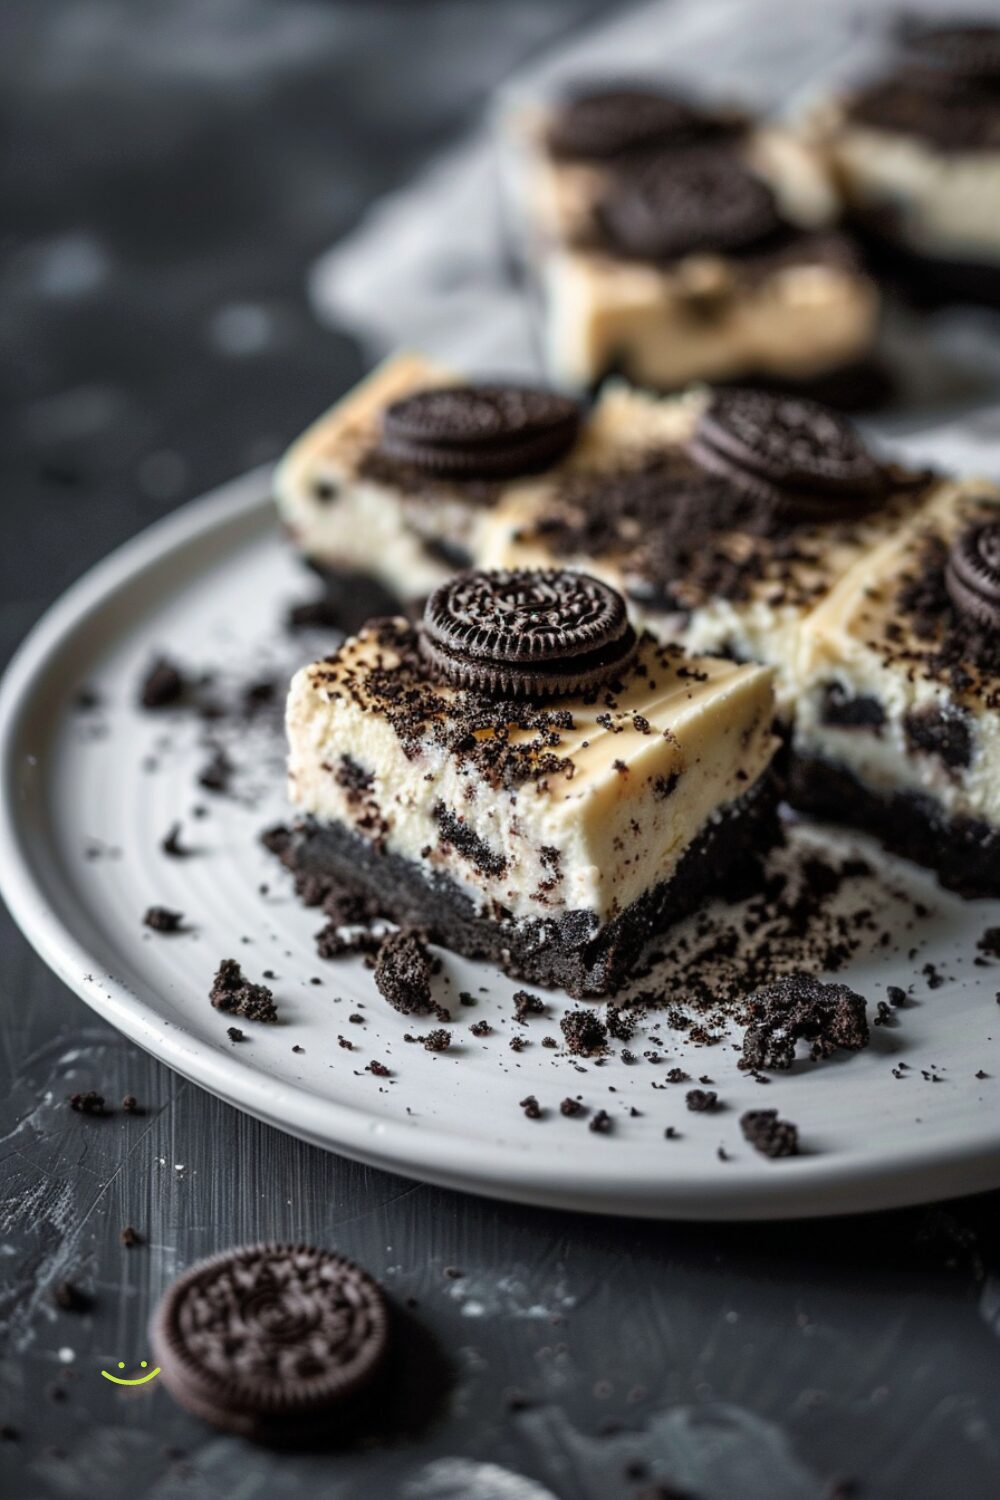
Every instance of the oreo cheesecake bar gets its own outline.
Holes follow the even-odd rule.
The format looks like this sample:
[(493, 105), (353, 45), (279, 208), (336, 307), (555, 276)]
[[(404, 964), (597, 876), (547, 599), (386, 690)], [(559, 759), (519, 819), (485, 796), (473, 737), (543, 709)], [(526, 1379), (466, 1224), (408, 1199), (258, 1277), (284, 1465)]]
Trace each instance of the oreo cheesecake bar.
[(874, 264), (919, 292), (962, 300), (1000, 304), (1000, 24), (942, 25), (912, 21), (900, 30), (896, 65), (889, 73), (818, 109), (806, 135), (823, 150), (838, 181), (852, 221), (872, 251)]
[(941, 484), (919, 516), (850, 569), (811, 617), (804, 630), (791, 771), (791, 794), (797, 806), (820, 815), (850, 821), (878, 833), (888, 846), (937, 870), (943, 883), (970, 895), (1000, 895), (1000, 489), (983, 483)]
[(804, 398), (734, 388), (662, 400), (617, 384), (607, 386), (588, 420), (591, 466), (567, 469), (543, 487), (510, 496), (495, 508), (484, 527), (480, 560), (489, 566), (512, 567), (565, 565), (586, 568), (626, 594), (635, 621), (661, 639), (681, 642), (687, 650), (761, 662), (775, 668), (779, 708), (790, 715), (798, 694), (797, 658), (802, 625), (848, 569), (917, 510), (927, 489), (927, 479), (878, 460), (843, 416)]
[(381, 910), (403, 925), (419, 925), (457, 952), (494, 961), (508, 973), (580, 996), (613, 993), (636, 968), (648, 939), (719, 891), (775, 835), (771, 672), (761, 667), (685, 657), (679, 649), (635, 634), (621, 596), (599, 580), (568, 570), (461, 573), (430, 596), (420, 625), (398, 618), (374, 622), (329, 657), (296, 674), (287, 707), (290, 798), (304, 818), (287, 861), (299, 872), (336, 878), (376, 898)]
[(771, 380), (798, 385), (820, 382), (856, 395), (839, 377), (867, 363), (877, 327), (877, 294), (848, 240), (833, 226), (839, 209), (819, 159), (789, 133), (753, 124), (741, 116), (701, 110), (674, 96), (643, 90), (621, 89), (580, 95), (514, 124), (519, 165), (514, 174), (529, 253), (541, 292), (547, 365), (553, 380), (570, 388), (588, 388), (613, 371), (654, 390), (675, 390), (695, 381)]
[(477, 555), (479, 531), (497, 497), (558, 464), (576, 441), (581, 413), (575, 402), (549, 391), (518, 386), (457, 384), (448, 372), (414, 354), (400, 354), (387, 361), (297, 440), (275, 471), (275, 494), (280, 516), (294, 543), (314, 567), (329, 577), (360, 575), (376, 580), (401, 604), (422, 598)]

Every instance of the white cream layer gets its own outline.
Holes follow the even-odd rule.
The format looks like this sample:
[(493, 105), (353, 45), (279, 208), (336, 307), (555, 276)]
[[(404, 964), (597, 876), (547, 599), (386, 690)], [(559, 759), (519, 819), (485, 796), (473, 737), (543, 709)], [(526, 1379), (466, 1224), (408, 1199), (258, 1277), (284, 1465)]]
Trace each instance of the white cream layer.
[(611, 368), (621, 368), (638, 383), (671, 390), (696, 380), (727, 380), (758, 373), (789, 379), (807, 379), (861, 359), (872, 346), (878, 313), (877, 291), (865, 275), (819, 261), (777, 267), (752, 285), (741, 279), (732, 264), (717, 256), (691, 256), (668, 268), (563, 246), (546, 251), (541, 267), (545, 298), (545, 343), (548, 366), (557, 382), (574, 386), (588, 386)]
[(837, 115), (827, 126), (826, 149), (849, 204), (860, 210), (890, 210), (894, 231), (911, 250), (933, 257), (1000, 264), (1000, 151), (944, 151), (916, 137), (857, 124)]
[[(426, 739), (416, 757), (407, 757), (393, 728), (378, 708), (339, 690), (340, 676), (372, 659), (373, 639), (365, 634), (347, 642), (332, 660), (301, 670), (292, 681), (287, 710), (290, 797), (300, 811), (368, 833), (358, 826), (359, 806), (336, 780), (336, 768), (344, 754), (374, 777), (370, 795), (386, 824), (385, 849), (454, 879), (487, 912), (496, 904), (522, 919), (584, 909), (605, 922), (672, 873), (684, 852), (725, 806), (743, 796), (765, 771), (774, 752), (772, 676), (767, 669), (719, 661), (661, 660), (661, 651), (648, 638), (641, 649), (650, 676), (631, 674), (607, 728), (596, 721), (603, 705), (560, 699), (573, 713), (575, 728), (564, 732), (555, 753), (573, 759), (574, 774), (560, 773), (510, 789), (491, 788), (469, 762)], [(455, 814), (505, 864), (502, 873), (486, 873), (445, 841), (434, 811), (440, 804)], [(676, 789), (662, 796), (664, 782), (677, 775)], [(706, 676), (701, 682), (679, 672), (679, 666)], [(636, 713), (648, 720), (648, 733), (633, 723)]]

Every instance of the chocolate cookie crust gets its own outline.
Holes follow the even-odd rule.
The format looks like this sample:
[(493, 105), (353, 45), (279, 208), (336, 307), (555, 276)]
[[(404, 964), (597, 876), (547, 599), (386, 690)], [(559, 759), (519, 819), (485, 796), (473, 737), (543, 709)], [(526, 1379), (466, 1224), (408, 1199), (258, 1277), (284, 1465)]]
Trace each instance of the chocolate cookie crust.
[(968, 898), (1000, 897), (1000, 831), (981, 820), (963, 815), (950, 818), (936, 801), (915, 791), (881, 792), (867, 787), (845, 767), (819, 757), (796, 753), (792, 755), (787, 788), (788, 801), (799, 810), (820, 818), (866, 829), (891, 851), (934, 869), (942, 885)]
[(382, 1293), (366, 1273), (344, 1257), (306, 1245), (264, 1244), (231, 1250), (200, 1262), (170, 1287), (158, 1307), (151, 1326), (152, 1346), (166, 1386), (185, 1409), (223, 1429), (251, 1437), (277, 1436), (332, 1410), (371, 1382), (386, 1352), (388, 1314)]

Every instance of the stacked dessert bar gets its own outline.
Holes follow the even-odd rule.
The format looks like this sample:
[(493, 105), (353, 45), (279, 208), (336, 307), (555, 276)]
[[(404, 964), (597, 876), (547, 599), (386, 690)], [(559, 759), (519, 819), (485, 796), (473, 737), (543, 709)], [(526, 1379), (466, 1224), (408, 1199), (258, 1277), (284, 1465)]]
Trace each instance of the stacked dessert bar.
[(894, 63), (888, 71), (819, 107), (804, 135), (826, 157), (853, 226), (872, 253), (877, 269), (925, 294), (1000, 305), (1000, 27), (994, 22), (953, 26), (911, 21), (899, 27)]
[[(485, 709), (451, 708), (453, 687), (476, 694), (479, 677), (456, 675), (445, 655), (425, 649), (429, 625), (396, 625), (351, 643), (297, 680), (291, 699), (293, 795), (304, 812), (336, 822), (353, 796), (385, 850), (439, 866), (443, 846), (481, 903), (525, 920), (544, 881), (539, 848), (558, 849), (562, 881), (573, 864), (538, 803), (564, 792), (567, 808), (584, 804), (609, 809), (607, 788), (635, 787), (629, 758), (649, 744), (635, 720), (653, 725), (659, 756), (642, 783), (673, 777), (661, 746), (680, 734), (667, 681), (704, 681), (697, 713), (724, 724), (734, 694), (754, 697), (752, 743), (759, 746), (761, 695), (775, 701), (791, 750), (790, 792), (798, 805), (876, 829), (892, 845), (938, 869), (944, 881), (975, 893), (1000, 890), (1000, 742), (996, 622), (1000, 617), (1000, 491), (985, 483), (909, 471), (875, 456), (844, 417), (807, 399), (737, 389), (660, 398), (611, 384), (588, 412), (546, 390), (464, 384), (412, 357), (390, 362), (305, 438), (282, 467), (279, 499), (305, 553), (326, 567), (374, 571), (406, 604), (450, 584), (456, 562), (518, 580), (586, 574), (586, 589), (605, 589), (647, 639), (615, 690), (581, 677), (563, 720), (545, 721), (564, 671), (534, 678), (524, 723), (508, 721), (562, 768), (557, 775), (525, 773), (535, 790), (509, 806), (479, 771), (481, 741), (496, 733), (495, 702), (519, 696), (498, 655)], [(554, 899), (560, 912), (590, 911), (599, 924), (631, 907), (664, 857), (641, 842), (656, 822), (653, 792), (647, 806), (609, 824), (645, 873), (610, 896), (571, 878)], [(415, 706), (413, 723), (402, 713), (371, 762), (344, 771), (336, 745), (363, 742), (357, 713), (385, 716), (387, 702)], [(761, 751), (750, 764), (726, 761), (722, 732), (704, 753), (721, 758), (719, 807), (733, 805), (732, 776), (756, 786), (764, 772)], [(468, 767), (449, 769), (445, 794), (433, 790), (443, 773), (426, 762), (428, 733), (435, 742), (476, 746)], [(386, 793), (410, 762), (423, 769), (404, 798), (411, 824), (406, 846), (392, 844), (402, 814)], [(617, 866), (577, 825), (570, 837), (586, 869)], [(388, 699), (360, 687), (357, 653), (377, 660)], [(571, 983), (587, 988), (615, 964), (590, 954)], [(763, 675), (719, 679), (720, 657), (764, 667)], [(509, 827), (532, 828), (535, 865), (525, 863)], [(386, 535), (415, 565), (386, 567)], [(571, 778), (596, 759), (602, 766), (596, 782)], [(674, 830), (667, 842), (678, 850), (698, 841)], [(747, 733), (747, 717), (732, 720), (731, 741)], [(370, 807), (358, 787), (380, 786)], [(362, 525), (367, 506), (385, 523)], [(464, 638), (477, 638), (474, 610)]]

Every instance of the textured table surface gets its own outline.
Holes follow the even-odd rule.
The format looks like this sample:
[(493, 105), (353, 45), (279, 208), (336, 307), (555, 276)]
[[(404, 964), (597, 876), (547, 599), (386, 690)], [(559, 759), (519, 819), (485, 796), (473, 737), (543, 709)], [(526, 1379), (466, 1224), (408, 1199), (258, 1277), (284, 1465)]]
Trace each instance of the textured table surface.
[[(299, 1144), (223, 1106), (125, 1043), (62, 988), (0, 915), (0, 1492), (10, 1500), (231, 1495), (597, 1500), (636, 1495), (655, 1482), (712, 1500), (805, 1500), (839, 1492), (898, 1497), (994, 1496), (1000, 1487), (1000, 1198), (989, 1198), (864, 1220), (777, 1227), (646, 1226), (490, 1204), (376, 1174)], [(313, 323), (301, 291), (305, 266), (378, 195), (469, 122), (489, 86), (537, 43), (598, 8), (581, 0), (330, 4), (309, 0), (180, 0), (159, 7), (130, 0), (9, 0), (0, 10), (4, 146), (0, 313), (4, 330), (3, 544), (0, 548), (0, 651), (8, 655), (43, 608), (87, 565), (160, 513), (274, 453), (360, 369), (355, 349)], [(216, 1434), (183, 1414), (159, 1386), (117, 1392), (99, 1377), (100, 1366), (147, 1357), (146, 1322), (161, 1287), (195, 1258), (237, 1241), (308, 1238), (358, 1257), (404, 1309), (385, 1428), (336, 1453), (274, 1454)], [(66, 1094), (90, 1087), (140, 1099), (143, 1115), (90, 1121), (68, 1111)], [(91, 1294), (89, 1312), (59, 1310), (52, 1292), (66, 1278)], [(127, 1223), (142, 1237), (131, 1249), (119, 1241)]]

